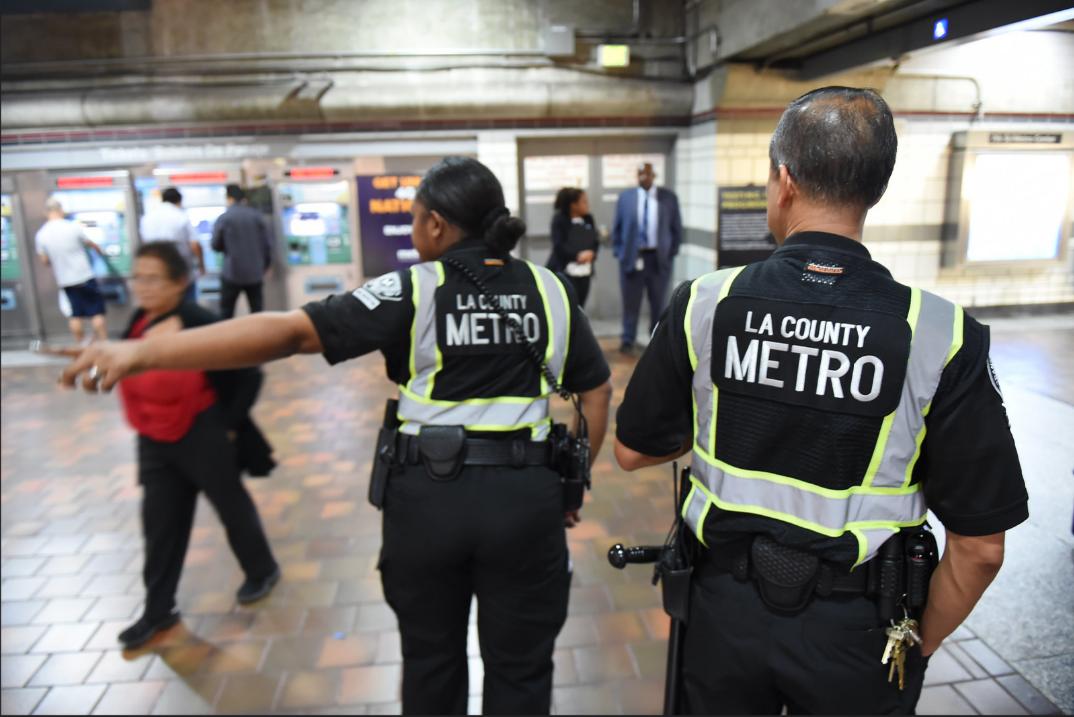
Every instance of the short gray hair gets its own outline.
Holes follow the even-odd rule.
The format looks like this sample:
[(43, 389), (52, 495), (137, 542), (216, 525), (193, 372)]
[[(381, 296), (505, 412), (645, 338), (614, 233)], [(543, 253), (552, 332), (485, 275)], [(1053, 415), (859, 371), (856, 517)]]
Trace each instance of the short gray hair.
[(769, 150), (772, 170), (784, 165), (804, 194), (814, 199), (834, 205), (860, 206), (866, 209), (876, 204), (884, 193), (896, 160), (897, 140), (891, 111), (881, 96), (874, 90), (833, 86), (814, 90), (793, 101), (784, 112), (772, 137)]
[(62, 203), (58, 199), (51, 197), (46, 200), (45, 207), (47, 213), (63, 213), (64, 211)]

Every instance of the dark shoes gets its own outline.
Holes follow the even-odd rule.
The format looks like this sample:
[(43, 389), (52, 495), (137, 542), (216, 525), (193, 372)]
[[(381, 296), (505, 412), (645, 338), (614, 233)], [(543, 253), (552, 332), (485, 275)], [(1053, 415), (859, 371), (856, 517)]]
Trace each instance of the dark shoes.
[(236, 595), (237, 599), (240, 604), (246, 604), (254, 602), (268, 595), (281, 576), (281, 572), (278, 566), (270, 575), (258, 580), (247, 579), (239, 589)]
[(160, 631), (170, 628), (179, 622), (180, 615), (177, 610), (162, 618), (152, 619), (144, 615), (136, 622), (118, 634), (118, 641), (123, 644), (124, 649), (131, 650), (141, 646), (147, 642)]
[(625, 356), (632, 356), (635, 354), (634, 345), (624, 343), (619, 346), (618, 352)]

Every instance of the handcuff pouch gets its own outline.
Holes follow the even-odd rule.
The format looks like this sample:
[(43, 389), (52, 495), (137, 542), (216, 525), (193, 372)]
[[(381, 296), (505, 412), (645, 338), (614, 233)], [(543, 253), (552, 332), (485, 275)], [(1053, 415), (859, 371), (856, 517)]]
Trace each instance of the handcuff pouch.
[(430, 478), (437, 481), (451, 481), (458, 477), (465, 463), (466, 445), (466, 434), (464, 426), (441, 426), (427, 425), (421, 427), (417, 441), (420, 458)]
[(808, 606), (815, 589), (820, 562), (817, 556), (782, 545), (764, 535), (758, 535), (753, 541), (750, 552), (750, 562), (754, 578), (763, 602), (771, 609), (786, 612), (796, 612)]

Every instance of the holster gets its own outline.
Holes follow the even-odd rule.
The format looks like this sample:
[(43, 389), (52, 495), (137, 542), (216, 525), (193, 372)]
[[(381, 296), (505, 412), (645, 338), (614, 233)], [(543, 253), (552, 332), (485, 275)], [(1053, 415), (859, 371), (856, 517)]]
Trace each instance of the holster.
[(383, 509), (387, 484), (391, 473), (396, 463), (396, 442), (399, 424), (397, 415), (398, 401), (390, 398), (386, 403), (384, 420), (382, 426), (379, 430), (371, 471), (368, 495), (368, 502), (378, 509)]
[(590, 448), (588, 438), (576, 438), (570, 435), (566, 425), (562, 424), (554, 424), (550, 432), (549, 440), (552, 445), (550, 467), (560, 475), (563, 488), (563, 508), (565, 512), (572, 512), (582, 508), (585, 492), (590, 486)]
[[(685, 625), (688, 621), (690, 601), (690, 584), (692, 577), (694, 558), (698, 547), (696, 539), (677, 511), (673, 532), (673, 539), (665, 550), (656, 568), (661, 585), (663, 608), (669, 616)], [(689, 468), (685, 467), (675, 479), (679, 481), (680, 495), (686, 495), (685, 489), (689, 484)]]
[(770, 609), (787, 612), (797, 612), (809, 604), (816, 586), (820, 564), (819, 557), (784, 546), (764, 535), (758, 535), (753, 541), (750, 552), (750, 560), (761, 599)]
[(690, 551), (685, 541), (690, 532), (680, 520), (676, 526), (677, 536), (675, 542), (662, 558), (659, 568), (663, 608), (670, 617), (684, 624), (688, 623), (690, 600), (690, 586), (693, 569), (689, 556)]
[(931, 576), (939, 561), (937, 541), (932, 531), (922, 528), (906, 535), (905, 542), (906, 586), (907, 608), (912, 611), (920, 611), (926, 604)]
[(464, 426), (440, 426), (426, 425), (421, 428), (418, 437), (418, 451), (422, 462), (430, 478), (437, 481), (451, 481), (458, 477), (465, 463), (466, 451), (466, 434)]

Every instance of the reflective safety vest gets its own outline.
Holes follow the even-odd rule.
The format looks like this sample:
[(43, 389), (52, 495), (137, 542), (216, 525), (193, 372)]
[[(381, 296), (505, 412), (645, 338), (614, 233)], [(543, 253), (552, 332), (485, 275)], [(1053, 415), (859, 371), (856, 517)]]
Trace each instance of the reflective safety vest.
[[(436, 289), (444, 284), (445, 268), (441, 261), (432, 261), (411, 266), (413, 313), (409, 360), (410, 378), (400, 389), (398, 412), (402, 433), (417, 435), (423, 425), (461, 425), (471, 431), (513, 431), (529, 428), (532, 441), (546, 440), (550, 431), (549, 400), (552, 390), (542, 372), (539, 394), (534, 396), (512, 395), (461, 400), (442, 400), (433, 398), (436, 379), (443, 367), (443, 358), (437, 339)], [(566, 291), (552, 271), (522, 260), (532, 273), (542, 304), (548, 327), (544, 360), (558, 380), (562, 381), (569, 345), (571, 311)], [(519, 354), (518, 361), (533, 363), (529, 357)]]
[(906, 373), (897, 407), (883, 418), (868, 467), (858, 483), (842, 490), (823, 487), (795, 477), (737, 467), (717, 458), (716, 430), (719, 390), (713, 383), (711, 366), (715, 320), (721, 301), (726, 298), (735, 279), (744, 266), (708, 274), (693, 282), (684, 324), (692, 370), (694, 438), (691, 467), (691, 487), (682, 507), (682, 516), (703, 543), (703, 523), (710, 508), (757, 515), (788, 523), (835, 539), (850, 532), (858, 542), (857, 566), (873, 557), (885, 541), (903, 527), (923, 524), (927, 510), (921, 486), (910, 481), (926, 431), (925, 420), (944, 369), (961, 347), (963, 338), (963, 310), (958, 306), (921, 289), (912, 289), (906, 320), (912, 336)]

